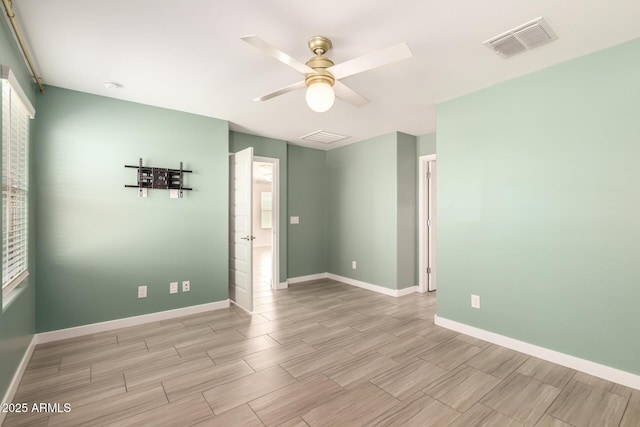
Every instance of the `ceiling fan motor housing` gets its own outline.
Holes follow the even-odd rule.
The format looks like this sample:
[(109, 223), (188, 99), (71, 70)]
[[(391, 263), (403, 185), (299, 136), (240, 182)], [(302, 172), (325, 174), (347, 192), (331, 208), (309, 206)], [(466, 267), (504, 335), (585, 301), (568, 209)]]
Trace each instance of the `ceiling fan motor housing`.
[(328, 71), (326, 69), (335, 65), (333, 61), (323, 56), (332, 46), (331, 42), (328, 38), (320, 36), (315, 36), (309, 40), (308, 45), (310, 49), (316, 56), (307, 61), (306, 65), (314, 70), (314, 73), (309, 73), (305, 75), (305, 84), (308, 86), (317, 82), (324, 82), (333, 86), (335, 82), (334, 76)]
[(319, 81), (325, 82), (333, 86), (335, 80), (332, 74), (325, 69), (335, 65), (332, 61), (322, 56), (318, 56), (309, 60), (306, 64), (316, 72), (312, 73), (305, 74), (305, 82), (307, 86)]

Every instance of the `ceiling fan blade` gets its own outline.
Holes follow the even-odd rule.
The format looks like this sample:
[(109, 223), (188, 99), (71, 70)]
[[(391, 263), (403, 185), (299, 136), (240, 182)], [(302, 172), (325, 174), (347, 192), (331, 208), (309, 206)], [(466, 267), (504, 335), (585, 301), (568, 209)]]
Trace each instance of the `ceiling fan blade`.
[(333, 87), (335, 93), (337, 97), (357, 107), (361, 107), (365, 105), (370, 102), (370, 101), (359, 94), (350, 88), (340, 81), (336, 80)]
[(304, 74), (314, 72), (311, 68), (295, 59), (258, 37), (253, 35), (242, 36), (241, 39), (262, 51), (266, 54)]
[(304, 81), (301, 81), (282, 88), (259, 97), (254, 99), (254, 101), (265, 101), (294, 90), (305, 87), (306, 85)]
[(336, 79), (339, 79), (351, 76), (355, 74), (373, 69), (405, 59), (411, 58), (413, 56), (407, 44), (403, 41), (402, 43), (374, 52), (358, 57), (336, 65), (327, 69), (333, 74)]

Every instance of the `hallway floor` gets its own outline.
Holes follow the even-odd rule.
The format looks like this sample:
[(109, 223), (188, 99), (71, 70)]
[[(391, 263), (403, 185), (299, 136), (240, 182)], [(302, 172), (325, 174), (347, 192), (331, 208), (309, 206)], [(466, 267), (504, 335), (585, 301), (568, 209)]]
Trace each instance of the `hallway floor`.
[(272, 270), (272, 246), (253, 246), (253, 279), (254, 297), (262, 292), (271, 290)]
[(70, 413), (8, 414), (4, 426), (27, 425), (97, 425), (308, 426), (523, 426), (640, 426), (640, 392), (433, 325), (436, 299), (434, 294), (411, 294), (396, 299), (327, 279), (296, 285), (284, 290), (256, 289), (257, 311), (251, 315), (235, 307), (227, 309), (128, 328), (37, 346), (14, 401), (70, 403)]

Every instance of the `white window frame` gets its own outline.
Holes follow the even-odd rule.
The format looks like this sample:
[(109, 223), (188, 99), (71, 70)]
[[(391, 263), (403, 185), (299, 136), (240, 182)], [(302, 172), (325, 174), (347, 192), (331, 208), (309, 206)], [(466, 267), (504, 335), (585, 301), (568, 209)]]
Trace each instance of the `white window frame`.
[[(28, 213), (29, 203), (29, 120), (34, 118), (35, 110), (9, 67), (1, 65), (2, 109), (2, 218), (3, 223), (2, 254), (2, 294), (4, 298), (28, 276), (28, 256), (29, 248), (28, 241), (29, 217)], [(14, 203), (10, 204), (6, 202), (12, 195)], [(16, 230), (13, 234), (7, 232), (11, 229)]]

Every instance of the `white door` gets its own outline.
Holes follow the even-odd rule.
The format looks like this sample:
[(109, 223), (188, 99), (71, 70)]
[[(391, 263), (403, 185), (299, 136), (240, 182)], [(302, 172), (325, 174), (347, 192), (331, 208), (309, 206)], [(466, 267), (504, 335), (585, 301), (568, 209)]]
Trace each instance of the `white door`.
[(229, 168), (230, 172), (230, 195), (229, 206), (230, 212), (229, 216), (230, 220), (229, 230), (230, 234), (229, 261), (229, 296), (231, 300), (244, 309), (250, 312), (253, 310), (252, 244), (254, 237), (252, 231), (252, 184), (253, 149), (251, 147), (230, 156)]
[(427, 175), (428, 207), (427, 231), (428, 253), (427, 277), (428, 283), (428, 291), (436, 291), (436, 249), (436, 160), (428, 161)]

